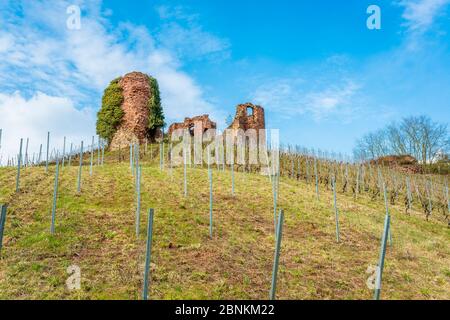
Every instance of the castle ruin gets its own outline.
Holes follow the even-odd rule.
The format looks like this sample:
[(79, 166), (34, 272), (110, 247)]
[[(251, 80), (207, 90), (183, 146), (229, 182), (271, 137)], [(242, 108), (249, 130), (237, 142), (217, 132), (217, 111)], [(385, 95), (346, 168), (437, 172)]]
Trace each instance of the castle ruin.
[(161, 128), (151, 133), (148, 128), (150, 111), (148, 105), (149, 99), (154, 96), (149, 80), (149, 76), (140, 72), (131, 72), (122, 77), (118, 83), (123, 93), (123, 102), (121, 106), (124, 113), (121, 123), (114, 135), (110, 145), (110, 149), (114, 150), (128, 146), (131, 143), (137, 143), (141, 144), (147, 141), (161, 138), (162, 134)]
[(201, 115), (203, 116), (198, 116), (191, 118), (185, 118), (184, 122), (178, 123), (173, 123), (169, 128), (168, 133), (170, 137), (174, 131), (180, 129), (188, 129), (191, 136), (197, 135), (201, 135), (209, 129), (216, 129), (217, 127), (216, 123), (210, 120), (209, 115)]
[(234, 119), (232, 123), (229, 127), (229, 129), (241, 129), (245, 131), (251, 129), (259, 130), (261, 129), (265, 129), (265, 115), (264, 110), (261, 106), (255, 105), (251, 103), (244, 103), (246, 104), (241, 104), (237, 106), (236, 114)]

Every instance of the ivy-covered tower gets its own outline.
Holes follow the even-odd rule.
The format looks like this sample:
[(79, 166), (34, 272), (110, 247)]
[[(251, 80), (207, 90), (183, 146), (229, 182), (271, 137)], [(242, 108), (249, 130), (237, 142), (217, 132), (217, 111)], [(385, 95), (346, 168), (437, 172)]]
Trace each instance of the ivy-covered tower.
[(127, 147), (131, 143), (145, 143), (145, 141), (154, 141), (162, 136), (162, 128), (165, 124), (158, 83), (156, 79), (143, 73), (137, 72), (133, 72), (114, 80), (110, 84), (105, 90), (102, 100), (102, 107), (98, 113), (97, 126), (97, 134), (108, 142), (110, 149), (114, 150)]

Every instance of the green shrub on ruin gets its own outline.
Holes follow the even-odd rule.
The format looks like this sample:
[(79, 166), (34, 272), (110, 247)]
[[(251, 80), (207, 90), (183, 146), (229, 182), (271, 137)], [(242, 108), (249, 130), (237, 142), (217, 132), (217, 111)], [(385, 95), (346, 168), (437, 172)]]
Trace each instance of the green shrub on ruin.
[(148, 126), (151, 137), (156, 131), (156, 130), (165, 126), (165, 121), (164, 123), (165, 118), (161, 104), (160, 92), (158, 83), (156, 79), (150, 76), (149, 77), (150, 93), (150, 97), (148, 102), (149, 114), (149, 119)]
[(110, 143), (114, 135), (121, 123), (124, 115), (124, 112), (121, 107), (124, 99), (123, 95), (123, 91), (119, 84), (120, 77), (111, 82), (104, 92), (102, 99), (102, 106), (98, 114), (97, 123), (96, 125), (97, 133), (101, 138), (105, 139)]

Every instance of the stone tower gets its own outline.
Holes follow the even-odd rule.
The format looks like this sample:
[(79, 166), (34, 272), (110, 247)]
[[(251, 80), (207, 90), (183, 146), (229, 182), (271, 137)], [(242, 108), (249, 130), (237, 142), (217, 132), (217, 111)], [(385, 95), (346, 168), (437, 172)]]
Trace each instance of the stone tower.
[(131, 143), (145, 143), (145, 141), (161, 137), (161, 132), (159, 129), (155, 137), (149, 137), (148, 122), (149, 114), (148, 101), (152, 94), (148, 76), (146, 74), (139, 72), (132, 72), (127, 74), (118, 82), (123, 91), (123, 102), (122, 107), (124, 114), (122, 121), (110, 144), (110, 149), (115, 150), (126, 147)]
[(228, 129), (241, 129), (245, 131), (249, 129), (253, 129), (257, 130), (261, 129), (265, 129), (265, 117), (264, 110), (261, 106), (255, 105), (251, 103), (244, 103), (246, 104), (241, 104), (237, 106), (236, 114), (234, 120)]

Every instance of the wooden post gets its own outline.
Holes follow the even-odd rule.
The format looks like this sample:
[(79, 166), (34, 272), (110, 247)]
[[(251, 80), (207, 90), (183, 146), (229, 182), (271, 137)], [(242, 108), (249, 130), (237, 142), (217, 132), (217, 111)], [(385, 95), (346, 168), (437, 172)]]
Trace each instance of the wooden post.
[(431, 185), (430, 181), (427, 181), (426, 184), (426, 188), (428, 199), (429, 213), (431, 216), (433, 208), (432, 204), (431, 195)]
[(406, 179), (407, 196), (408, 206), (408, 210), (411, 210), (412, 208), (412, 197), (411, 190), (410, 179), (408, 176)]

